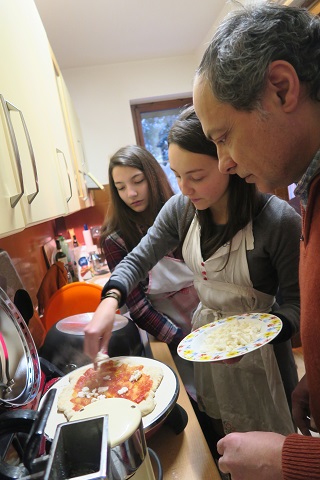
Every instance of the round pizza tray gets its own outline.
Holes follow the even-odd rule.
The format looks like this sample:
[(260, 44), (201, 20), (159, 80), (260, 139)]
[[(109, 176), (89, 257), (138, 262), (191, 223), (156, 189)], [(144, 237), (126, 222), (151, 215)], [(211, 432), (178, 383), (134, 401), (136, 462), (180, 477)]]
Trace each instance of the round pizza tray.
[[(153, 411), (149, 414), (141, 417), (145, 434), (164, 421), (175, 405), (179, 392), (179, 383), (176, 374), (170, 367), (163, 363), (156, 360), (144, 357), (113, 357), (108, 360), (121, 360), (130, 359), (130, 362), (134, 361), (138, 365), (161, 367), (163, 374), (163, 378), (158, 388), (155, 393), (155, 397), (156, 405)], [(58, 389), (47, 421), (45, 429), (45, 436), (51, 440), (54, 438), (55, 432), (58, 425), (67, 421), (63, 413), (57, 412), (57, 404), (59, 395), (62, 391), (69, 383), (69, 373), (55, 383), (46, 393), (41, 400), (39, 408), (41, 407), (48, 392), (53, 388)], [(94, 367), (91, 363), (87, 368)], [(72, 373), (76, 371), (75, 369)]]

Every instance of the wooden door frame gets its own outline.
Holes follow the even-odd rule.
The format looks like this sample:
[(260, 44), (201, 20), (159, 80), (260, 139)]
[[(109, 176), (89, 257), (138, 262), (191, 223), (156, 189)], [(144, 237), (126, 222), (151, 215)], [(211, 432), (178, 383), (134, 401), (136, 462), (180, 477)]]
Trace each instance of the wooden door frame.
[(141, 146), (145, 147), (141, 123), (141, 114), (143, 113), (160, 111), (186, 107), (188, 105), (192, 105), (193, 101), (192, 97), (184, 97), (184, 98), (168, 100), (160, 101), (155, 101), (144, 103), (131, 104), (131, 111), (133, 120), (134, 128), (136, 139), (137, 144)]

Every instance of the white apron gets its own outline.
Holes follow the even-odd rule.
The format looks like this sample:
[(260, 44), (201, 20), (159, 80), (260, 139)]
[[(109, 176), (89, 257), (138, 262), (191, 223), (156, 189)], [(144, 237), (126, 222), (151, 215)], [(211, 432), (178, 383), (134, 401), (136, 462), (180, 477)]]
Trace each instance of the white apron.
[(162, 313), (172, 320), (174, 324), (181, 328), (186, 336), (191, 330), (191, 322), (193, 314), (199, 303), (199, 299), (193, 284), (193, 274), (187, 265), (181, 260), (166, 256), (157, 263), (148, 274), (149, 276), (149, 283), (146, 293), (154, 308)]
[[(194, 367), (198, 406), (211, 417), (222, 420), (225, 433), (257, 430), (278, 432), (285, 435), (294, 432), (292, 421), (281, 377), (272, 345), (265, 346), (246, 355), (236, 364), (204, 363), (195, 362)], [(185, 240), (182, 253), (186, 263), (194, 273), (194, 284), (201, 302), (193, 318), (192, 330), (218, 319), (247, 312), (270, 312), (275, 301), (275, 297), (255, 290), (252, 285), (245, 251), (254, 249), (254, 241), (251, 222), (234, 236), (227, 266), (223, 268), (228, 258), (229, 244), (223, 246), (208, 259), (203, 262), (200, 245), (200, 229), (196, 217), (192, 223)]]
[[(149, 273), (149, 282), (148, 289), (146, 293), (154, 308), (166, 316), (176, 325), (182, 329), (184, 335), (190, 334), (191, 328), (191, 321), (194, 313), (199, 303), (199, 299), (193, 284), (193, 274), (187, 265), (181, 260), (166, 256), (155, 265)], [(177, 354), (172, 354), (182, 381), (187, 391), (192, 398), (196, 401), (196, 392), (194, 382), (194, 372), (192, 362), (187, 362), (180, 358)]]

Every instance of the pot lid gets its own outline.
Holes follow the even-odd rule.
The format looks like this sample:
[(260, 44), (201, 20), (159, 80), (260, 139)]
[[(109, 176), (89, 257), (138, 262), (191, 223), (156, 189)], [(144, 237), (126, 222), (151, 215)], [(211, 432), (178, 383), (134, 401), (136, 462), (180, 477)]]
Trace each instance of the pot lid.
[[(55, 328), (61, 332), (73, 335), (79, 335), (84, 336), (84, 328), (91, 320), (94, 314), (92, 311), (88, 313), (82, 313), (70, 316), (65, 318), (61, 320), (56, 323)], [(119, 314), (115, 314), (114, 324), (112, 330), (113, 332), (119, 330), (127, 325), (129, 320), (124, 316)]]
[(7, 406), (21, 406), (25, 405), (35, 398), (39, 390), (40, 386), (41, 373), (38, 354), (30, 332), (20, 313), (5, 292), (0, 287), (0, 394), (0, 404)]

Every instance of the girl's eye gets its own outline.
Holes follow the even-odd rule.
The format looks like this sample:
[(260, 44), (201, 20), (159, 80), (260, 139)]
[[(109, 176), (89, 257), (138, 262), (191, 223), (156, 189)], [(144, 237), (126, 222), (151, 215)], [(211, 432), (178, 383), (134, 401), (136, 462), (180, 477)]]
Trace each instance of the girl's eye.
[(117, 190), (118, 192), (124, 190), (124, 187), (118, 187)]
[(192, 178), (192, 181), (196, 182), (200, 182), (202, 180), (204, 180), (202, 179), (206, 177), (202, 177), (200, 178)]
[(133, 182), (136, 184), (139, 184), (143, 182), (145, 180), (143, 179), (142, 179), (138, 181)]

